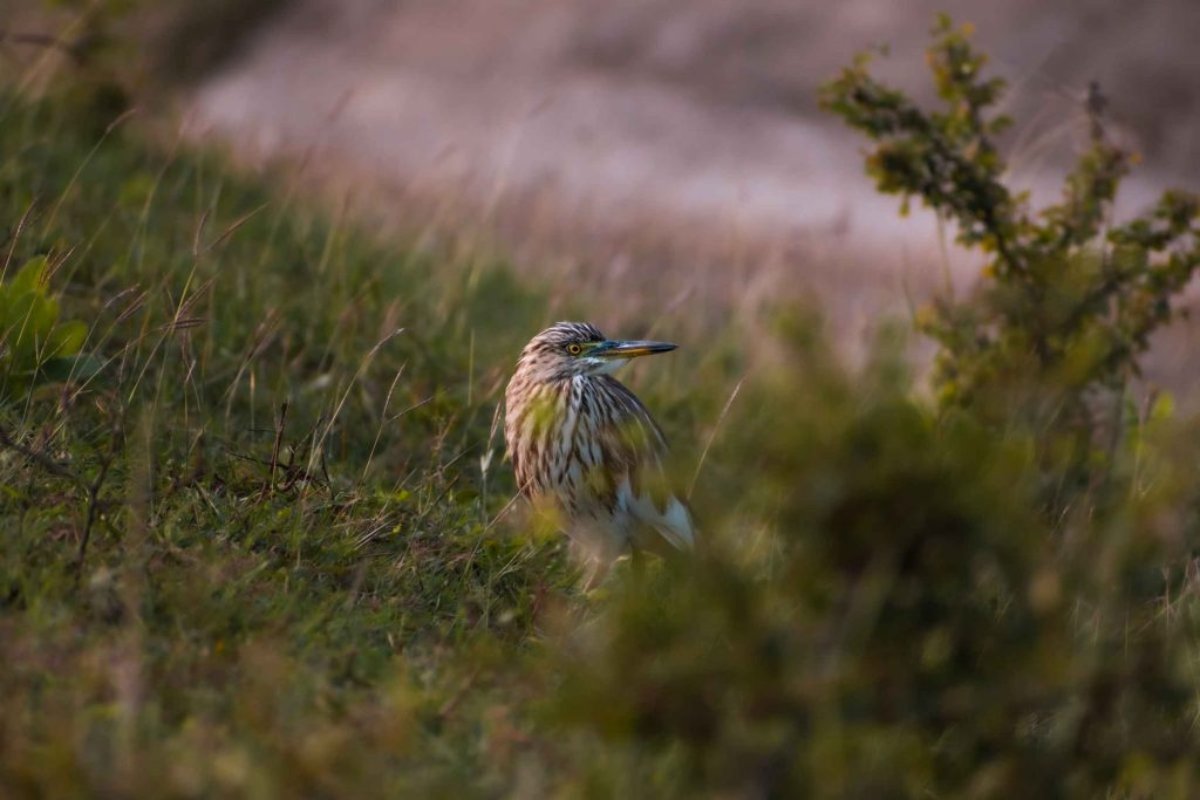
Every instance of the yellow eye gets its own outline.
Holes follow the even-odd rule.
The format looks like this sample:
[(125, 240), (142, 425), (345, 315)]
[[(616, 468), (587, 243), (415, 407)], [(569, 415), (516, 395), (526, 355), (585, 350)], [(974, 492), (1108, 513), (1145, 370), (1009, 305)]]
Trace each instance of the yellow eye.
[(567, 350), (569, 354), (574, 355), (579, 355), (582, 351), (582, 347), (578, 344), (575, 343), (568, 345)]

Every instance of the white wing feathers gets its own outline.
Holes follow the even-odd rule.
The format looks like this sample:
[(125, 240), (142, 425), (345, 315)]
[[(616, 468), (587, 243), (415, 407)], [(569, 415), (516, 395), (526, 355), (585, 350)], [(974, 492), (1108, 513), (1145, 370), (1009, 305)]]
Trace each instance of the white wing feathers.
[[(618, 490), (620, 503), (625, 506), (633, 520), (653, 530), (669, 545), (678, 550), (692, 550), (695, 545), (695, 530), (692, 518), (686, 504), (673, 495), (666, 496), (661, 508), (649, 492), (643, 491), (635, 496), (627, 476), (622, 480)], [(642, 532), (634, 531), (633, 535), (642, 548), (654, 551), (661, 551), (652, 538), (648, 540)]]
[(691, 516), (687, 506), (676, 497), (670, 496), (664, 513), (659, 513), (651, 501), (646, 503), (657, 516), (653, 517), (643, 517), (639, 512), (638, 517), (651, 526), (674, 547), (681, 550), (690, 550), (694, 548), (695, 542), (695, 532)]

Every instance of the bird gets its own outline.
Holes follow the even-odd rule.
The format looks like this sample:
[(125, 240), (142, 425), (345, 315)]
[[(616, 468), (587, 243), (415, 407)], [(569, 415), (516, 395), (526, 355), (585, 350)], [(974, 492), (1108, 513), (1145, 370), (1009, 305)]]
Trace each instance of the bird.
[(612, 374), (634, 358), (676, 350), (677, 345), (668, 342), (607, 339), (594, 324), (564, 321), (555, 323), (533, 337), (523, 349), (505, 392), (505, 441), (520, 493), (538, 509), (551, 515), (568, 536), (575, 554), (584, 562), (585, 590), (597, 587), (615, 561), (628, 553), (639, 566), (643, 551), (665, 554), (693, 549), (697, 537), (689, 506), (666, 487), (663, 464), (668, 442), (646, 406)]

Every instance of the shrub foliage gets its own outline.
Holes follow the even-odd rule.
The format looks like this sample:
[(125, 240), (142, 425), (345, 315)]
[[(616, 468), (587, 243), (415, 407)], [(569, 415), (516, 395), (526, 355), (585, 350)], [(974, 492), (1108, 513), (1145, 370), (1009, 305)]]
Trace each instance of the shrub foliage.
[[(1089, 117), (1090, 144), (1065, 180), (1061, 201), (1034, 213), (1025, 196), (1004, 184), (1006, 164), (995, 142), (1012, 120), (993, 111), (1005, 87), (1003, 79), (985, 76), (986, 57), (971, 47), (967, 29), (955, 29), (948, 17), (940, 17), (927, 58), (942, 107), (929, 112), (903, 94), (874, 78), (864, 56), (824, 88), (823, 104), (873, 141), (866, 163), (881, 192), (918, 199), (955, 225), (959, 244), (982, 253), (986, 261), (979, 287), (965, 302), (943, 297), (919, 320), (919, 328), (939, 343), (935, 380), (943, 405), (963, 407), (1000, 425), (1021, 424), (1037, 435), (1046, 456), (1053, 459), (1060, 508), (1074, 498), (1060, 493), (1065, 479), (1069, 489), (1094, 477), (1100, 422), (1094, 405), (1098, 395), (1120, 394), (1138, 373), (1138, 357), (1148, 348), (1152, 334), (1172, 317), (1180, 293), (1200, 266), (1200, 201), (1192, 194), (1168, 191), (1151, 211), (1120, 224), (1111, 217), (1117, 190), (1133, 156), (1107, 138), (1102, 115), (1105, 103), (1098, 87), (1091, 86), (1084, 108)], [(1120, 416), (1108, 414), (1107, 424), (1120, 425)]]
[(886, 337), (867, 369), (853, 375), (832, 364), (810, 326), (789, 322), (779, 332), (786, 354), (746, 391), (742, 415), (732, 414), (722, 458), (742, 466), (719, 488), (725, 520), (696, 561), (623, 596), (601, 625), (575, 637), (567, 662), (566, 718), (597, 733), (653, 775), (670, 763), (673, 792), (713, 791), (726, 796), (934, 797), (1187, 796), (1197, 790), (1197, 639), (1194, 576), (1196, 439), (1162, 402), (1132, 422), (1102, 401), (1127, 402), (1150, 336), (1170, 318), (1199, 261), (1196, 198), (1172, 191), (1144, 216), (1116, 223), (1111, 207), (1130, 157), (1106, 139), (1101, 118), (1093, 116), (1090, 147), (1067, 178), (1062, 201), (1037, 213), (1003, 181), (1004, 165), (996, 140), (1009, 121), (992, 113), (1004, 83), (984, 75), (985, 59), (943, 18), (927, 56), (942, 106), (930, 111), (875, 78), (862, 58), (825, 88), (824, 103), (873, 142), (866, 162), (881, 191), (919, 199), (955, 225), (957, 241), (986, 259), (977, 289), (964, 299), (939, 298), (917, 326), (938, 343), (933, 407), (916, 398)]

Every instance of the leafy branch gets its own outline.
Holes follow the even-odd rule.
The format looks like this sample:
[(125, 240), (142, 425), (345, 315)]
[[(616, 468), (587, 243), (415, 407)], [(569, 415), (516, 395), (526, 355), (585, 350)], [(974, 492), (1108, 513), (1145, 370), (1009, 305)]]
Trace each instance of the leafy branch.
[(940, 344), (933, 378), (943, 406), (967, 409), (995, 425), (1011, 425), (1016, 419), (1045, 441), (1071, 439), (1072, 464), (1060, 464), (1086, 484), (1098, 425), (1088, 402), (1099, 392), (1123, 393), (1130, 380), (1140, 376), (1139, 359), (1148, 348), (1151, 335), (1178, 314), (1178, 296), (1200, 266), (1200, 202), (1194, 194), (1167, 191), (1153, 209), (1123, 224), (1112, 224), (1113, 203), (1134, 156), (1107, 138), (1103, 118), (1106, 100), (1094, 84), (1083, 103), (1090, 123), (1090, 143), (1066, 177), (1060, 201), (1038, 211), (1031, 210), (1025, 193), (1013, 192), (1004, 182), (1006, 164), (995, 142), (1012, 121), (994, 110), (1006, 87), (1003, 79), (985, 76), (986, 56), (972, 49), (969, 26), (957, 27), (944, 15), (937, 18), (927, 58), (941, 105), (930, 111), (871, 75), (869, 56), (862, 56), (822, 89), (822, 104), (872, 141), (865, 163), (880, 192), (901, 196), (905, 211), (914, 197), (956, 226), (956, 242), (985, 256), (986, 264), (975, 292), (963, 300), (939, 296), (917, 321), (921, 330)]

